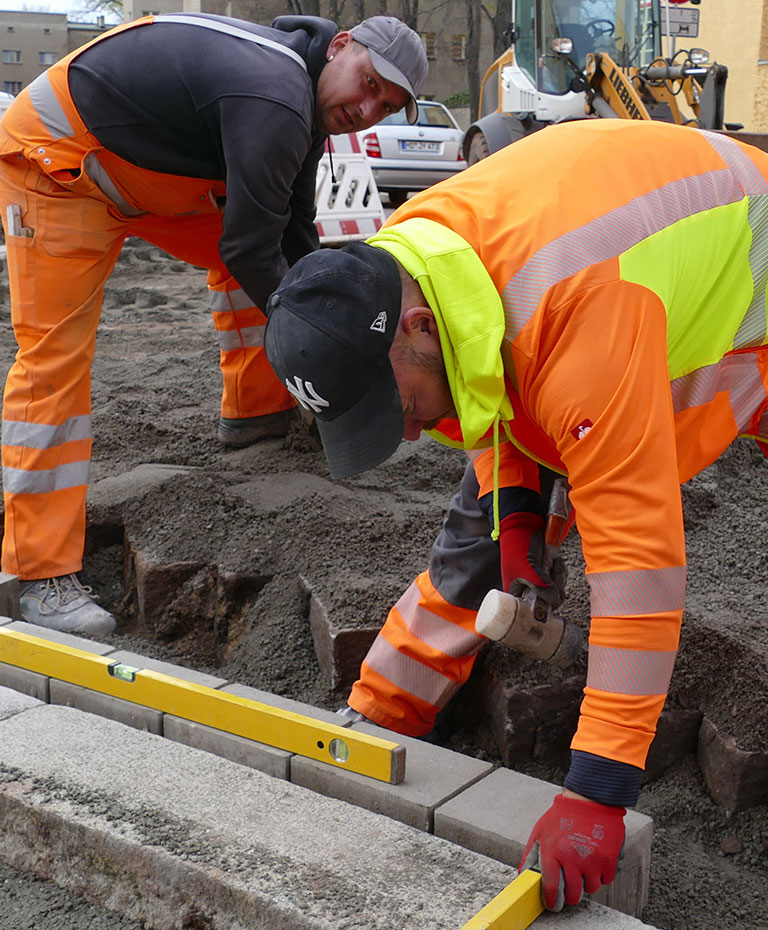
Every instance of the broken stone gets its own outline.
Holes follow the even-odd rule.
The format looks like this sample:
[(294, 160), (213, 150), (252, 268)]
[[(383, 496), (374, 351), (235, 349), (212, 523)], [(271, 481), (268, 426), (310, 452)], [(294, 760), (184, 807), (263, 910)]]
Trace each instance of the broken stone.
[(379, 627), (341, 629), (332, 622), (325, 606), (308, 580), (302, 577), (301, 582), (309, 597), (309, 622), (316, 655), (320, 669), (327, 679), (331, 688), (339, 691), (348, 690), (358, 677), (361, 664), (379, 631)]
[(722, 733), (712, 721), (705, 717), (699, 732), (697, 756), (708, 791), (715, 802), (732, 811), (740, 811), (768, 802), (768, 753), (746, 751), (739, 748), (734, 738)]
[(733, 855), (742, 851), (742, 844), (736, 836), (727, 836), (722, 838), (720, 845), (722, 852), (726, 855)]
[(671, 708), (667, 707), (662, 712), (657, 725), (657, 731), (648, 755), (643, 782), (647, 783), (661, 776), (668, 768), (688, 754), (697, 752), (698, 735), (703, 715), (700, 710), (683, 708)]

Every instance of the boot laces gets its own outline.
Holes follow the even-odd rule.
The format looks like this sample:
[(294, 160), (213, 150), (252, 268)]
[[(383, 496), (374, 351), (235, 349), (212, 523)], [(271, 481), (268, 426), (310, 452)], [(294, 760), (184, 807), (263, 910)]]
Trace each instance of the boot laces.
[(69, 575), (47, 579), (40, 600), (40, 614), (47, 614), (55, 613), (82, 596), (93, 600), (99, 600), (92, 592), (92, 588), (82, 584), (74, 573)]

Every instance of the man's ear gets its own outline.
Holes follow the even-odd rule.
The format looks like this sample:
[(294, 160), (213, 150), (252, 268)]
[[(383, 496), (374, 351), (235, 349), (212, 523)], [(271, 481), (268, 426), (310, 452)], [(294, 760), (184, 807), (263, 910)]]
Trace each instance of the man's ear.
[(354, 41), (350, 31), (341, 31), (336, 34), (330, 42), (327, 48), (326, 59), (340, 52)]
[(402, 312), (400, 324), (407, 336), (413, 336), (420, 342), (427, 341), (439, 345), (439, 335), (433, 311), (429, 307), (421, 306), (413, 306)]

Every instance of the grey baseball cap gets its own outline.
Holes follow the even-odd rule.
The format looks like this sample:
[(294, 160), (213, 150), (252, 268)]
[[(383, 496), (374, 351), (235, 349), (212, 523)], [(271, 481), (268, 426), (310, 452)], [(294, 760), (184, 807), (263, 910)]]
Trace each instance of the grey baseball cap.
[(408, 123), (415, 123), (418, 117), (417, 96), (428, 75), (428, 63), (424, 47), (419, 35), (397, 18), (385, 16), (375, 16), (362, 22), (350, 30), (353, 39), (368, 48), (372, 63), (379, 75), (406, 90), (410, 96), (406, 108)]

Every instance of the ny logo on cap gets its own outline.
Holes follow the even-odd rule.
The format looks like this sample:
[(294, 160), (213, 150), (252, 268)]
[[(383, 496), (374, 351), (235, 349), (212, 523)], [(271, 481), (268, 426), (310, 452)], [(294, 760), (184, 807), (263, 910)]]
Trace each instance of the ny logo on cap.
[(305, 409), (311, 410), (315, 413), (318, 413), (322, 407), (329, 407), (329, 402), (320, 396), (314, 389), (312, 383), (308, 381), (303, 381), (299, 376), (294, 376), (294, 385), (286, 377), (285, 384), (287, 389), (298, 401)]
[(387, 317), (386, 312), (382, 311), (378, 315), (369, 328), (373, 331), (384, 333), (386, 332), (386, 327)]

